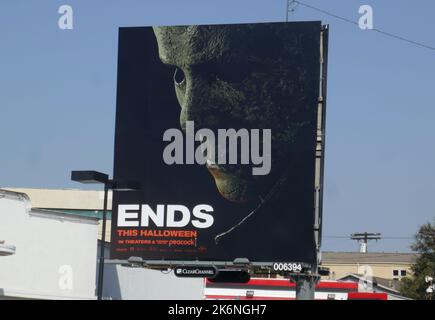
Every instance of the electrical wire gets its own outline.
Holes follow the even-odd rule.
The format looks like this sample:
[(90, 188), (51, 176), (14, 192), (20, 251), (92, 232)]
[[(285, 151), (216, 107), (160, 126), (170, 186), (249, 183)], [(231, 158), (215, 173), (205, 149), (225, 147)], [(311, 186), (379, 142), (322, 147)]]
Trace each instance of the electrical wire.
[[(410, 240), (414, 239), (414, 237), (396, 236), (381, 236), (383, 237), (379, 240)], [(351, 240), (351, 237), (349, 236), (339, 236), (331, 235), (329, 236), (323, 236), (323, 238), (330, 239), (347, 239)]]
[[(435, 51), (435, 47), (419, 42), (401, 36), (376, 28), (367, 30), (373, 31), (386, 36), (420, 47), (434, 51)], [(305, 3), (297, 0), (294, 0), (290, 3), (295, 3), (310, 9), (346, 22), (353, 25), (359, 26), (359, 23), (347, 18), (330, 12), (314, 6)]]

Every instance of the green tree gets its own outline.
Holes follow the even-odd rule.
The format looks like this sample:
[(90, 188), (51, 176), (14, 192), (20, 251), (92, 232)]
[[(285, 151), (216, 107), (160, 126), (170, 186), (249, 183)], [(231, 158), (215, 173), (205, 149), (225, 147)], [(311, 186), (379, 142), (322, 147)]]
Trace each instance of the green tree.
[(415, 236), (415, 241), (411, 248), (411, 249), (419, 254), (415, 264), (411, 268), (413, 276), (402, 279), (401, 289), (400, 290), (402, 295), (414, 299), (422, 300), (432, 298), (430, 299), (435, 300), (435, 294), (429, 295), (425, 292), (429, 285), (425, 280), (425, 276), (429, 276), (435, 278), (435, 219), (433, 224), (429, 223), (421, 226), (418, 232)]

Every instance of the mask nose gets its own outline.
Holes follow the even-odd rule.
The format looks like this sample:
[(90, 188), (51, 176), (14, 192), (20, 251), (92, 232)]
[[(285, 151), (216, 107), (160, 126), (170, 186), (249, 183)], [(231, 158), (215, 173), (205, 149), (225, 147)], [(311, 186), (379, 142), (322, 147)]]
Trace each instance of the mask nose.
[(181, 106), (180, 119), (180, 124), (183, 131), (186, 131), (186, 121), (193, 121), (196, 129), (203, 128), (207, 128), (211, 125), (208, 120), (213, 117), (212, 98), (209, 87), (210, 85), (204, 78), (199, 75), (186, 74), (185, 85), (185, 90), (182, 101), (179, 101)]

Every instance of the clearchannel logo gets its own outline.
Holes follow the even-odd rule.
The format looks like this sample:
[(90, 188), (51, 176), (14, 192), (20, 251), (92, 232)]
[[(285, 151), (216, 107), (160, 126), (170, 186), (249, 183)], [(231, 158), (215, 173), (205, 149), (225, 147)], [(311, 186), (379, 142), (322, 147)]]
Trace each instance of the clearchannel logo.
[(211, 278), (216, 276), (217, 274), (217, 269), (213, 266), (184, 266), (182, 267), (176, 267), (174, 270), (175, 275), (178, 277), (204, 277)]

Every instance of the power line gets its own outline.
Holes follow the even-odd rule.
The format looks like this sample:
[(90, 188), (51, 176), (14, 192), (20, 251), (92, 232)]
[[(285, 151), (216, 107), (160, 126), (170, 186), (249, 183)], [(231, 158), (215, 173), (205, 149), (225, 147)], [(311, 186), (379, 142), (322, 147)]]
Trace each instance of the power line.
[(339, 19), (346, 22), (354, 25), (359, 26), (359, 23), (341, 16), (337, 15), (319, 8), (306, 4), (296, 0), (293, 2), (303, 6), (311, 9), (322, 13), (329, 16)]
[[(305, 3), (297, 0), (292, 0), (288, 2), (292, 4), (297, 4), (316, 11), (335, 18), (343, 21), (353, 25), (359, 26), (359, 23), (345, 17), (335, 14), (314, 6)], [(370, 30), (389, 37), (417, 46), (434, 51), (435, 51), (435, 47), (406, 38), (377, 28), (369, 29)], [(288, 13), (287, 16), (288, 18)]]
[[(389, 236), (385, 237), (382, 237), (382, 239), (391, 240), (413, 240), (414, 238), (415, 237), (397, 236)], [(351, 239), (351, 236), (347, 236), (331, 235), (325, 235), (327, 236), (323, 236), (323, 238), (334, 239)]]
[(323, 236), (323, 238), (327, 238), (340, 239), (350, 239), (350, 236)]
[(390, 240), (412, 240), (416, 238), (412, 237), (383, 237), (383, 239)]

